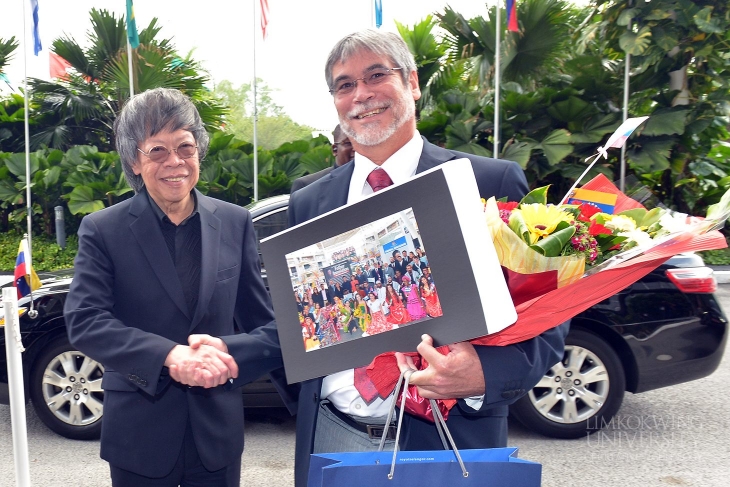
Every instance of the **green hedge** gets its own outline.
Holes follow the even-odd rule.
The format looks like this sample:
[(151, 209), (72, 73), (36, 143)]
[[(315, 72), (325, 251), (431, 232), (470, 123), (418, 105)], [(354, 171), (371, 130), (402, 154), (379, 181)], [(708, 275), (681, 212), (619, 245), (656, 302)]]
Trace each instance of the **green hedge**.
[[(62, 249), (57, 245), (55, 240), (45, 236), (34, 236), (32, 240), (33, 254), (33, 266), (37, 272), (48, 271), (70, 268), (73, 267), (73, 261), (78, 249), (78, 238), (74, 235), (67, 238), (66, 248)], [(14, 269), (19, 246), (22, 235), (11, 232), (0, 234), (0, 269), (4, 272), (12, 272)]]

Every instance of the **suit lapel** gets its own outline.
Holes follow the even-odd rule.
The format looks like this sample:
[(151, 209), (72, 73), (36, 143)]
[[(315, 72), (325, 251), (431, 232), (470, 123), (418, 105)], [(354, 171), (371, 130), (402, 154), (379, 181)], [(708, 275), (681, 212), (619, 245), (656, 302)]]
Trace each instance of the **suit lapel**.
[(221, 223), (219, 218), (214, 214), (217, 208), (211, 200), (196, 190), (201, 227), (201, 263), (200, 286), (198, 302), (190, 328), (191, 332), (201, 320), (211, 298), (214, 288), (218, 265), (221, 234)]
[(449, 160), (455, 159), (455, 155), (447, 150), (430, 143), (423, 137), (422, 138), (424, 143), (423, 148), (416, 172), (417, 174), (437, 166)]
[(190, 319), (190, 316), (179, 279), (160, 228), (160, 224), (151, 207), (146, 194), (137, 194), (133, 199), (130, 209), (130, 213), (134, 218), (130, 225), (130, 229), (140, 246), (149, 263), (152, 270), (157, 277), (162, 287), (170, 296), (178, 308)]
[(338, 208), (346, 204), (348, 196), (350, 180), (354, 171), (354, 162), (334, 170), (322, 179), (321, 187), (318, 204), (317, 215), (320, 215)]

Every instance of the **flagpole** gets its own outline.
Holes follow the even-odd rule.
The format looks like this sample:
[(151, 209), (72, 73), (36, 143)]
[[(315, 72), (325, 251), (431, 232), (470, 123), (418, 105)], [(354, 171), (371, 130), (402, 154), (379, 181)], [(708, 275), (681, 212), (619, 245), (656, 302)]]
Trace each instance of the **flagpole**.
[(253, 0), (253, 22), (254, 26), (253, 31), (253, 160), (254, 164), (253, 173), (253, 183), (254, 193), (253, 200), (254, 202), (258, 201), (258, 168), (257, 133), (257, 118), (258, 114), (257, 109), (257, 90), (256, 67), (256, 39), (257, 35), (256, 22), (256, 0)]
[(501, 41), (501, 4), (500, 0), (497, 0), (496, 5), (496, 23), (495, 54), (495, 98), (494, 105), (495, 109), (494, 118), (494, 141), (493, 158), (499, 158), (500, 134), (500, 91), (501, 69), (501, 51), (500, 47)]
[[(626, 121), (628, 117), (629, 89), (630, 73), (630, 65), (631, 57), (630, 53), (626, 52), (625, 57), (624, 82), (623, 105), (623, 112), (622, 123)], [(626, 145), (621, 146), (620, 167), (620, 180), (619, 189), (623, 194), (625, 191), (625, 185), (626, 167), (625, 163)], [(627, 27), (627, 31), (631, 31), (633, 19), (630, 19)], [(629, 2), (630, 7), (631, 2)]]
[(127, 44), (128, 64), (129, 78), (130, 100), (134, 96), (133, 71), (132, 54), (132, 50), (131, 45), (129, 41), (129, 37), (127, 35)]
[(32, 247), (32, 208), (31, 195), (30, 148), (29, 125), (29, 97), (27, 67), (27, 46), (28, 42), (26, 29), (27, 15), (25, 6), (26, 2), (23, 0), (23, 18), (24, 46), (23, 52), (24, 68), (24, 123), (25, 145), (26, 181), (26, 197), (27, 219), (28, 245), (30, 253)]

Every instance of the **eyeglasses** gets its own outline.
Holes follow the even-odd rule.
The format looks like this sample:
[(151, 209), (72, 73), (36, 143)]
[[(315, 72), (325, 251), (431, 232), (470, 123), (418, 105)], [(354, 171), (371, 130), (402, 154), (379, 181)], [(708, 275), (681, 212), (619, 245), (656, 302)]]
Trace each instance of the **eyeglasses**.
[(350, 149), (352, 148), (352, 144), (350, 140), (345, 140), (347, 141), (339, 142), (335, 142), (333, 143), (333, 147), (336, 151), (337, 149), (340, 145), (343, 149)]
[(170, 150), (163, 146), (156, 146), (151, 148), (147, 153), (137, 147), (137, 150), (149, 158), (152, 162), (159, 163), (165, 162), (173, 151), (182, 159), (188, 159), (194, 156), (197, 152), (197, 146), (188, 142), (184, 142), (174, 149)]
[(375, 86), (385, 81), (388, 76), (395, 74), (394, 71), (404, 69), (400, 67), (396, 67), (392, 68), (380, 68), (372, 70), (367, 76), (350, 80), (350, 79), (339, 80), (329, 91), (332, 95), (341, 96), (345, 96), (351, 94), (355, 90), (358, 81), (363, 81), (364, 84), (371, 86)]

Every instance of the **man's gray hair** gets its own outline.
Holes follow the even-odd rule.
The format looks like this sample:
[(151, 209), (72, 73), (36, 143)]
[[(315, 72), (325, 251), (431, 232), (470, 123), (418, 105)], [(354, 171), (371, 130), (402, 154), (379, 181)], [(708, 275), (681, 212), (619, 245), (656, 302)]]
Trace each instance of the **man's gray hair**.
[(349, 35), (340, 40), (333, 48), (328, 57), (325, 69), (326, 82), (329, 88), (333, 90), (333, 80), (332, 73), (334, 65), (339, 62), (345, 62), (350, 58), (362, 51), (368, 51), (374, 54), (387, 57), (394, 63), (394, 67), (404, 68), (400, 72), (403, 83), (407, 84), (410, 73), (417, 70), (416, 64), (413, 56), (404, 40), (396, 33), (367, 29)]
[(209, 138), (197, 109), (189, 98), (178, 90), (166, 88), (155, 88), (136, 95), (129, 100), (124, 106), (114, 123), (114, 132), (116, 140), (116, 147), (121, 159), (123, 170), (128, 183), (136, 193), (142, 189), (144, 183), (141, 176), (134, 174), (133, 166), (137, 161), (139, 145), (147, 139), (165, 130), (172, 132), (182, 129), (190, 132), (196, 141), (199, 161), (203, 160), (207, 152), (209, 142)]

